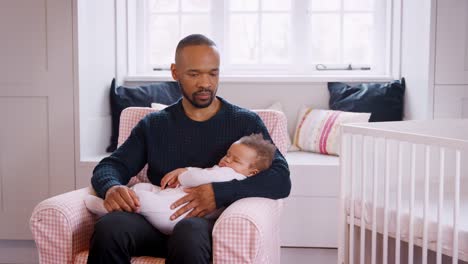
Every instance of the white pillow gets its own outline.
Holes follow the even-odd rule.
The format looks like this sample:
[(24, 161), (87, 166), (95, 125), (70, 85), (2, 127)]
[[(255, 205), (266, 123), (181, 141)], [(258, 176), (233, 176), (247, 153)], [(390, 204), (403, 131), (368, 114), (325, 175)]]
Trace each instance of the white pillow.
[(276, 102), (274, 103), (268, 107), (267, 108), (267, 109), (272, 110), (281, 111), (279, 112), (284, 112), (283, 109), (282, 104), (280, 102)]
[(157, 103), (151, 103), (151, 108), (158, 109), (156, 110), (161, 110), (165, 109), (168, 105)]
[(298, 120), (293, 140), (293, 145), (301, 150), (330, 155), (339, 155), (341, 135), (340, 134), (340, 128), (341, 124), (350, 123), (357, 123), (368, 122), (371, 114), (369, 113), (361, 113), (314, 109), (303, 106), (298, 116)]

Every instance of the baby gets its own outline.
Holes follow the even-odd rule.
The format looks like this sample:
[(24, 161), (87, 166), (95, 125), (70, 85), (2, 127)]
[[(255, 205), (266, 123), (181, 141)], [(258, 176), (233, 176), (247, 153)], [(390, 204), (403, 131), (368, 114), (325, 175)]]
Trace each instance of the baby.
[[(144, 216), (148, 221), (160, 231), (165, 234), (171, 234), (175, 224), (186, 216), (190, 211), (171, 222), (170, 217), (178, 208), (170, 209), (171, 204), (187, 194), (183, 191), (183, 187), (193, 187), (213, 182), (219, 182), (235, 180), (242, 180), (255, 175), (271, 166), (276, 148), (271, 142), (264, 139), (261, 134), (251, 134), (253, 135), (243, 137), (231, 145), (226, 154), (215, 167), (203, 169), (191, 167), (185, 168), (180, 168), (170, 172), (161, 179), (161, 187), (148, 183), (138, 183), (132, 187), (139, 199), (140, 203), (139, 213)], [(90, 195), (85, 198), (86, 207), (92, 212), (100, 216), (108, 213), (103, 204), (103, 200), (93, 195)], [(219, 210), (206, 217), (216, 217), (222, 212)]]

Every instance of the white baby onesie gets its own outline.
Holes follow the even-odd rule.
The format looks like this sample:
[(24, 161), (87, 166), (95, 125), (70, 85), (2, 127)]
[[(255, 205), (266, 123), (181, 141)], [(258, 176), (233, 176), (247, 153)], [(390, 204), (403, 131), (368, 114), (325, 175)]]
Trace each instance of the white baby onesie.
[[(170, 216), (183, 206), (183, 205), (175, 209), (171, 210), (170, 205), (177, 200), (187, 194), (183, 190), (184, 187), (194, 187), (213, 182), (221, 182), (235, 180), (242, 180), (247, 177), (228, 167), (221, 167), (217, 166), (205, 169), (189, 167), (187, 171), (179, 175), (178, 179), (181, 185), (176, 188), (167, 188), (163, 190), (158, 186), (148, 183), (138, 183), (132, 187), (139, 199), (140, 203), (140, 209), (138, 213), (142, 215), (154, 226), (160, 231), (165, 234), (171, 234), (175, 225), (186, 216), (189, 212), (187, 212), (171, 222)], [(88, 195), (85, 199), (85, 204), (90, 211), (100, 216), (105, 215), (107, 211), (104, 206), (102, 199), (92, 195)], [(218, 210), (206, 217), (217, 217), (222, 212)]]

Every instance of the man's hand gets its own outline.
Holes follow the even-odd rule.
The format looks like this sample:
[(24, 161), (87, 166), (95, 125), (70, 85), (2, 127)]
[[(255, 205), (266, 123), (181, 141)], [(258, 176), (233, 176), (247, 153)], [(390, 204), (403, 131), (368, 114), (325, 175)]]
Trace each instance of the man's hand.
[(122, 185), (118, 185), (110, 188), (106, 193), (104, 202), (104, 206), (108, 212), (118, 211), (135, 212), (139, 209), (140, 205), (139, 200), (137, 196), (134, 191), (126, 186)]
[(173, 220), (184, 214), (186, 212), (192, 210), (186, 217), (186, 218), (195, 216), (202, 217), (212, 212), (216, 209), (216, 205), (214, 193), (212, 186), (212, 184), (206, 184), (195, 187), (190, 188), (186, 188), (183, 190), (189, 194), (181, 198), (175, 202), (171, 205), (171, 209), (177, 208), (181, 205), (186, 204), (178, 210), (171, 216), (171, 220)]
[(161, 179), (161, 184), (160, 182), (161, 189), (165, 189), (166, 187), (175, 188), (180, 184), (178, 180), (179, 175), (188, 170), (185, 168), (178, 168), (180, 169), (176, 169), (168, 173)]

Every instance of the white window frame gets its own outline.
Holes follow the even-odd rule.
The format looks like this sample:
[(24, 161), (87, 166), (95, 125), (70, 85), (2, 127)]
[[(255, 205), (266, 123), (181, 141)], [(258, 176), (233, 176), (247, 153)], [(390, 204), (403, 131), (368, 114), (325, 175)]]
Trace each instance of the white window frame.
[[(315, 65), (295, 64), (296, 69), (294, 73), (285, 72), (289, 65), (262, 65), (262, 70), (250, 65), (237, 66), (223, 64), (227, 59), (224, 48), (224, 36), (215, 33), (228, 34), (226, 26), (221, 29), (219, 27), (214, 29), (214, 39), (220, 49), (222, 65), (220, 80), (230, 82), (266, 82), (270, 81), (279, 82), (303, 82), (350, 81), (385, 81), (400, 78), (401, 22), (401, 0), (388, 0), (385, 7), (388, 13), (384, 16), (377, 16), (383, 18), (382, 22), (386, 22), (388, 30), (384, 30), (388, 41), (380, 37), (375, 40), (386, 42), (390, 47), (379, 46), (387, 49), (385, 53), (380, 52), (381, 58), (387, 62), (383, 64), (384, 68), (370, 71), (353, 70), (333, 71), (319, 71), (315, 69)], [(126, 31), (127, 41), (127, 47), (126, 54), (117, 54), (127, 60), (125, 80), (132, 81), (160, 81), (172, 79), (168, 70), (151, 73), (141, 73), (145, 64), (137, 63), (139, 56), (140, 61), (146, 57), (142, 53), (146, 41), (136, 38), (143, 35), (141, 31), (147, 31), (146, 26), (137, 26), (143, 24), (144, 17), (136, 15), (146, 1), (138, 0), (126, 0), (126, 5), (120, 5), (125, 6), (127, 15)], [(308, 0), (292, 0), (293, 5), (291, 16), (295, 25), (301, 25), (294, 28), (293, 38), (298, 35), (304, 36), (305, 29), (301, 26), (307, 24), (308, 15), (297, 15), (298, 10), (307, 10)], [(227, 16), (224, 1), (212, 0), (212, 12), (221, 16)], [(295, 41), (299, 48), (294, 50), (304, 50), (305, 42)], [(293, 62), (295, 57), (303, 55), (299, 53), (291, 53)], [(217, 25), (222, 23), (214, 23)]]

